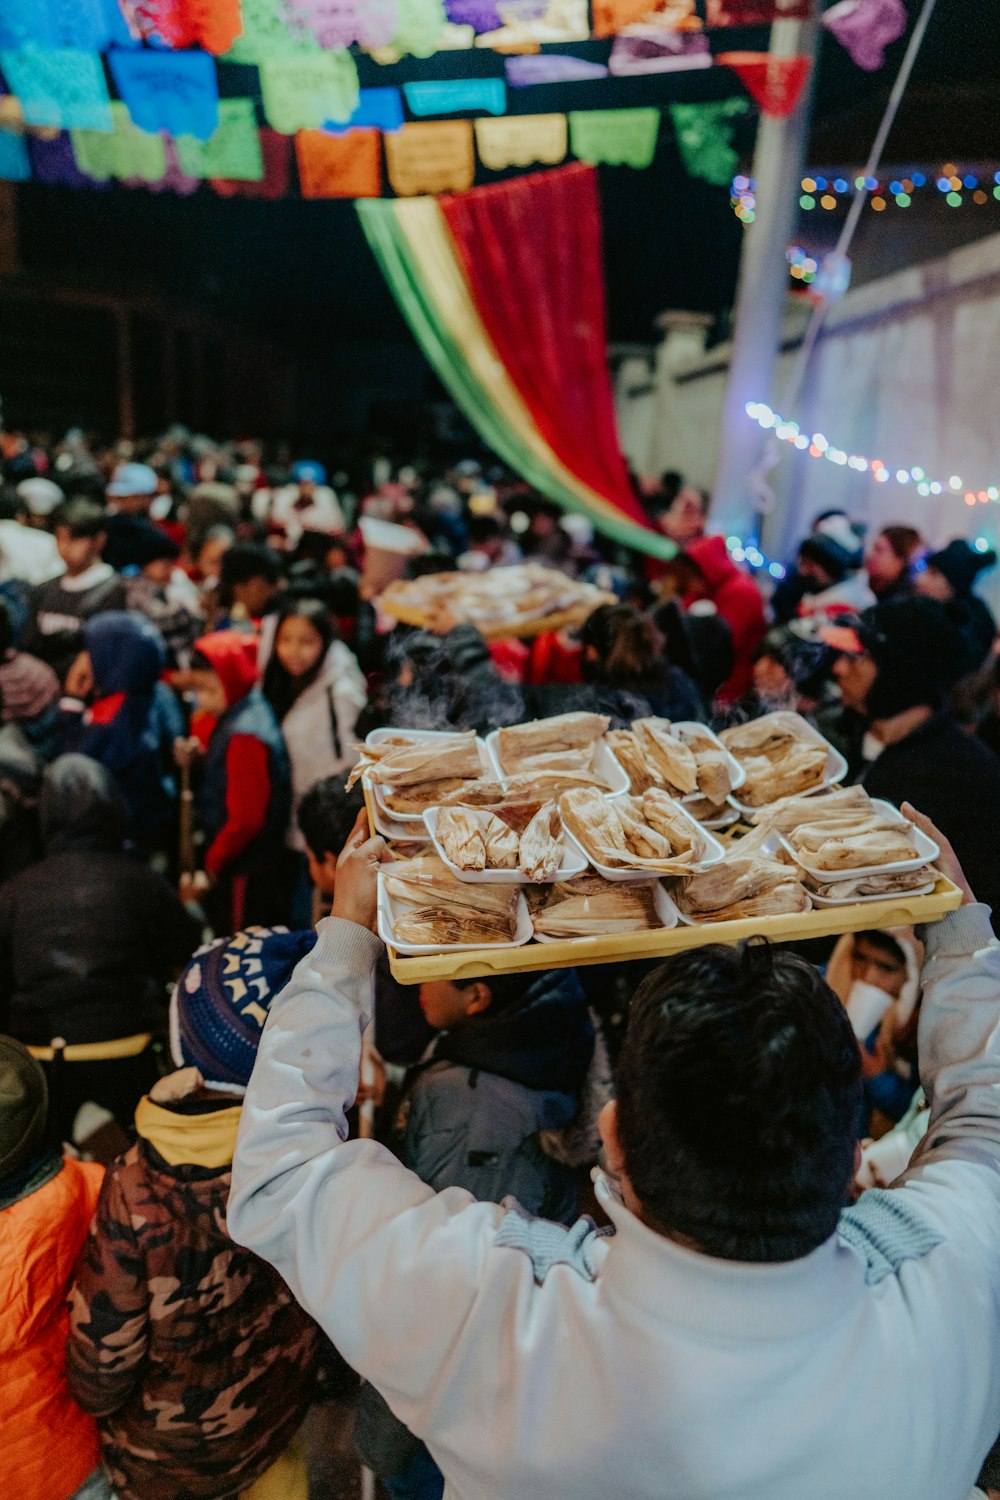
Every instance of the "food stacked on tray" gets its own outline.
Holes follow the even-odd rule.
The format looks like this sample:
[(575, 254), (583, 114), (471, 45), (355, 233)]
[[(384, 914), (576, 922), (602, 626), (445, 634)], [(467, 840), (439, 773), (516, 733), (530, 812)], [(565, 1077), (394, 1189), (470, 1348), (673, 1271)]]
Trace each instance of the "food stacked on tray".
[(601, 604), (617, 602), (613, 596), (585, 583), (571, 579), (559, 571), (531, 563), (491, 569), (485, 573), (445, 572), (390, 584), (377, 602), (384, 614), (415, 624), (426, 623), (444, 608), (459, 621), (475, 624), (486, 634), (521, 633), (530, 634), (533, 626), (540, 630), (555, 616), (564, 628), (580, 623)]
[[(893, 896), (925, 895), (935, 887), (937, 846), (886, 803), (874, 801), (860, 788), (832, 789), (845, 767), (838, 753), (795, 713), (777, 713), (715, 736), (703, 726), (649, 718), (614, 733), (602, 714), (574, 713), (494, 731), (483, 743), (474, 734), (377, 730), (363, 749), (353, 776), (363, 775), (381, 831), (431, 841), (436, 852), (390, 865), (381, 875), (380, 931), (400, 953), (411, 954), (617, 936), (665, 929), (807, 913), (811, 907), (846, 906)], [(749, 825), (723, 846), (708, 829), (725, 824), (724, 814)]]

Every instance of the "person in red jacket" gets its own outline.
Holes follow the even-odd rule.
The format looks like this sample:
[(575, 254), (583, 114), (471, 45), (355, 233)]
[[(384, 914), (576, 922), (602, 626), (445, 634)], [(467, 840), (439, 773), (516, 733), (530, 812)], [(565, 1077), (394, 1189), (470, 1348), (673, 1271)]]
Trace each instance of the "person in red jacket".
[(48, 1094), (44, 1071), (19, 1041), (0, 1035), (0, 1368), (0, 1431), (3, 1435), (4, 1500), (112, 1500), (101, 1469), (96, 1421), (76, 1404), (68, 1385), (65, 1354), (69, 1325), (67, 1299), (75, 1265), (96, 1207), (104, 1173), (100, 1165), (63, 1158), (46, 1145)]
[(763, 599), (756, 585), (748, 575), (740, 571), (729, 555), (723, 536), (706, 536), (693, 540), (677, 560), (683, 592), (683, 604), (687, 609), (698, 600), (709, 600), (729, 626), (732, 636), (734, 665), (730, 675), (718, 690), (718, 699), (730, 703), (747, 691), (751, 683), (754, 655), (766, 632), (766, 623)]

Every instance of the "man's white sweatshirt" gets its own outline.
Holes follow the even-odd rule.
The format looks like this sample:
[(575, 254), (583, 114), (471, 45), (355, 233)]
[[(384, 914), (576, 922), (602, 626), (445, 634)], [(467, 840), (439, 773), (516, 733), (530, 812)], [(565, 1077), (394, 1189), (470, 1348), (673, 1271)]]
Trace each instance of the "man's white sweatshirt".
[(965, 907), (928, 930), (919, 1044), (922, 1082), (933, 1104), (929, 1129), (906, 1173), (888, 1190), (871, 1190), (843, 1217), (839, 1232), (804, 1260), (772, 1265), (725, 1263), (682, 1248), (646, 1227), (623, 1206), (606, 1177), (596, 1187), (615, 1229), (601, 1235), (585, 1220), (571, 1230), (528, 1219), (515, 1207), (480, 1204), (458, 1188), (435, 1194), (376, 1143), (345, 1140), (380, 943), (360, 927), (333, 919), (320, 924), (319, 940), (272, 1007), (242, 1112), (229, 1209), (231, 1235), (272, 1263), (350, 1363), (382, 1392), (391, 1408), (427, 1445), (446, 1476), (449, 1500), (862, 1500), (965, 1500), (1000, 1422), (1000, 954), (985, 907)]

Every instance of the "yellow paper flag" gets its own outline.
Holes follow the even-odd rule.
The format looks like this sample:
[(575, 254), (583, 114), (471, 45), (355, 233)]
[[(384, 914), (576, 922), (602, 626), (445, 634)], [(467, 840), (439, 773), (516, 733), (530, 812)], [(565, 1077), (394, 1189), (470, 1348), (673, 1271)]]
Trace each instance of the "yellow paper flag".
[(475, 168), (472, 121), (457, 121), (406, 124), (399, 131), (386, 134), (384, 139), (389, 179), (394, 190), (400, 197), (466, 190), (473, 185)]
[(475, 121), (476, 144), (481, 162), (492, 170), (501, 170), (513, 166), (527, 166), (533, 163), (555, 164), (563, 160), (567, 153), (568, 133), (566, 116), (562, 114), (539, 114), (492, 119), (482, 118)]

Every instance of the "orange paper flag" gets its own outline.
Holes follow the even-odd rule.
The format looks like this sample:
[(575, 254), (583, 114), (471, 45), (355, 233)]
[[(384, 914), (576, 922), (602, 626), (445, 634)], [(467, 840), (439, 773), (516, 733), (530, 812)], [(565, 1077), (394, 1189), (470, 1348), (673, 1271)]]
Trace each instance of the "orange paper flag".
[(380, 197), (382, 190), (380, 131), (373, 128), (356, 128), (341, 134), (331, 134), (321, 130), (303, 130), (296, 133), (295, 141), (301, 191), (304, 198), (349, 198)]
[(592, 32), (595, 37), (607, 37), (615, 35), (626, 26), (641, 21), (649, 14), (663, 8), (665, 0), (592, 0)]
[(475, 170), (472, 121), (456, 121), (405, 124), (399, 131), (387, 134), (385, 140), (389, 180), (399, 196), (465, 191), (473, 185)]

